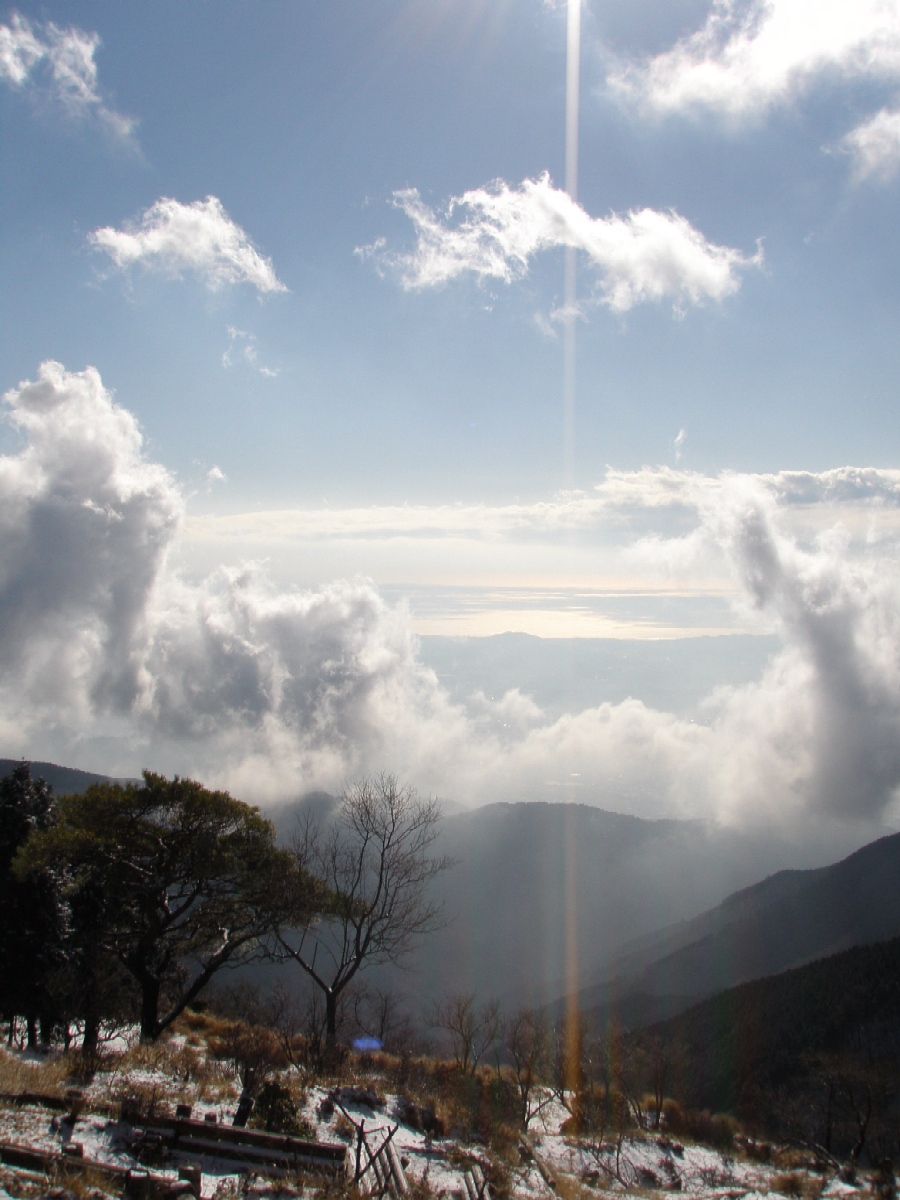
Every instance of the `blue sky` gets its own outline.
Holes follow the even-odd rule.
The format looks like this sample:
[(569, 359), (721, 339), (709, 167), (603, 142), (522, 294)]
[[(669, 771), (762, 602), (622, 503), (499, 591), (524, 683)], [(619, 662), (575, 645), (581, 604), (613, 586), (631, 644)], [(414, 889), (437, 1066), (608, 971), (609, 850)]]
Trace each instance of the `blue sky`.
[[(830, 730), (854, 726), (847, 761), (879, 760), (863, 815), (881, 821), (896, 803), (900, 672), (893, 620), (898, 524), (898, 188), (900, 181), (900, 4), (754, 0), (584, 0), (581, 19), (578, 193), (564, 193), (568, 6), (543, 0), (454, 0), (252, 4), (26, 4), (0, 11), (0, 129), (5, 167), (0, 203), (0, 263), (6, 298), (0, 336), (8, 421), (0, 435), (10, 568), (0, 596), (0, 653), (30, 680), (32, 712), (11, 708), (0, 724), (11, 750), (133, 772), (146, 759), (244, 785), (270, 771), (259, 793), (274, 797), (394, 761), (439, 789), (461, 744), (479, 764), (464, 787), (483, 800), (505, 771), (520, 792), (568, 754), (590, 759), (591, 800), (617, 807), (614, 779), (600, 761), (641, 729), (628, 806), (744, 819), (755, 803), (724, 800), (734, 747), (771, 739), (773, 758), (752, 787), (777, 786), (846, 819), (828, 776)], [(738, 632), (782, 639), (761, 680), (713, 695), (701, 740), (674, 715), (614, 705), (576, 711), (578, 744), (525, 694), (490, 712), (452, 700), (428, 674), (415, 635), (510, 632), (556, 637), (670, 638)], [(569, 464), (562, 445), (565, 328), (575, 326), (575, 435)], [(565, 247), (577, 254), (578, 312), (563, 313)], [(219, 741), (234, 725), (248, 745), (225, 763)], [(61, 689), (48, 682), (62, 655), (70, 675)]]
[[(258, 504), (535, 498), (562, 485), (560, 346), (533, 325), (561, 303), (562, 252), (545, 251), (516, 285), (462, 279), (440, 289), (408, 293), (353, 253), (383, 236), (398, 250), (412, 243), (410, 223), (389, 204), (395, 189), (414, 187), (434, 206), (500, 177), (514, 186), (545, 171), (562, 187), (565, 65), (565, 11), (526, 0), (495, 4), (459, 0), (440, 4), (230, 5), (212, 20), (205, 6), (187, 3), (162, 14), (152, 6), (24, 6), (23, 15), (99, 33), (98, 86), (110, 107), (135, 118), (134, 150), (118, 144), (92, 121), (67, 119), (45, 101), (7, 88), (1, 108), (9, 173), (3, 194), (3, 271), (17, 298), (3, 325), (7, 384), (26, 377), (49, 355), (74, 368), (91, 361), (139, 419), (163, 460), (185, 477), (200, 463), (220, 466), (230, 482), (210, 503), (229, 509)], [(579, 192), (584, 209), (594, 217), (646, 207), (679, 212), (710, 241), (751, 254), (763, 238), (765, 269), (742, 272), (738, 292), (673, 318), (671, 302), (648, 303), (621, 315), (593, 310), (579, 328), (575, 483), (589, 488), (609, 463), (622, 469), (673, 460), (672, 441), (685, 428), (684, 462), (699, 470), (821, 469), (850, 462), (889, 466), (898, 425), (892, 385), (897, 372), (895, 185), (854, 185), (848, 158), (822, 151), (890, 97), (890, 80), (815, 78), (792, 100), (730, 128), (712, 113), (643, 116), (608, 92), (609, 54), (632, 57), (662, 42), (657, 30), (667, 5), (589, 5), (584, 18)], [(264, 298), (246, 284), (211, 295), (200, 280), (171, 281), (147, 274), (101, 279), (105, 263), (85, 245), (90, 230), (134, 220), (162, 195), (187, 204), (213, 194), (272, 264), (290, 292)], [(280, 371), (277, 380), (221, 365), (229, 325), (254, 335), (259, 360)]]

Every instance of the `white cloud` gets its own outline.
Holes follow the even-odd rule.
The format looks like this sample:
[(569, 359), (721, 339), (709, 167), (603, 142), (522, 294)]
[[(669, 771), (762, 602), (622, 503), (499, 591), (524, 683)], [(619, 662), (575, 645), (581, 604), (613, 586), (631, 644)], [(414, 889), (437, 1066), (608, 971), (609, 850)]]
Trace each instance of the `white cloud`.
[(252, 365), (256, 365), (257, 357), (257, 340), (254, 334), (229, 326), (227, 330), (229, 344), (222, 358), (222, 367), (229, 368), (234, 366), (237, 361), (242, 360)]
[(267, 378), (276, 378), (280, 371), (258, 364), (258, 358), (257, 337), (251, 333), (229, 325), (227, 332), (229, 343), (222, 357), (222, 365), (227, 369), (232, 367), (239, 363), (244, 363), (258, 370), (260, 374)]
[(857, 543), (838, 525), (801, 544), (789, 528), (796, 507), (829, 505), (837, 493), (850, 505), (897, 504), (899, 473), (850, 470), (813, 475), (719, 476), (661, 470), (607, 478), (605, 503), (620, 510), (641, 500), (650, 515), (677, 506), (691, 518), (682, 536), (657, 540), (661, 557), (691, 556), (700, 543), (721, 556), (748, 604), (781, 629), (786, 645), (755, 684), (723, 690), (709, 698), (705, 721), (693, 722), (630, 700), (549, 719), (528, 696), (476, 697), (469, 708), (453, 703), (420, 658), (407, 611), (389, 605), (365, 579), (308, 590), (276, 588), (260, 566), (216, 570), (196, 585), (186, 581), (173, 566), (185, 515), (182, 491), (168, 472), (148, 459), (134, 417), (114, 403), (94, 369), (73, 374), (52, 362), (4, 397), (9, 418), (25, 439), (21, 451), (0, 457), (0, 730), (8, 750), (46, 757), (91, 737), (117, 735), (141, 763), (198, 775), (254, 800), (284, 797), (388, 766), (420, 786), (463, 801), (559, 797), (560, 781), (579, 780), (578, 796), (607, 807), (652, 815), (712, 816), (728, 822), (820, 828), (861, 822), (874, 831), (900, 790), (900, 540)]
[(850, 155), (853, 161), (854, 177), (858, 183), (872, 178), (887, 179), (895, 175), (900, 167), (900, 111), (883, 109), (848, 133), (839, 144), (839, 149)]
[(761, 252), (749, 257), (734, 249), (713, 244), (677, 213), (645, 209), (594, 219), (565, 192), (553, 187), (547, 174), (513, 189), (503, 181), (453, 197), (443, 214), (426, 206), (414, 188), (396, 193), (396, 203), (412, 219), (418, 237), (414, 251), (407, 253), (388, 252), (382, 240), (358, 251), (363, 257), (372, 257), (398, 273), (403, 286), (409, 289), (431, 288), (466, 275), (508, 283), (527, 274), (531, 259), (540, 251), (568, 246), (581, 250), (597, 273), (600, 300), (615, 312), (625, 312), (641, 302), (671, 299), (676, 309), (708, 300), (721, 300), (739, 289), (739, 271), (761, 263)]
[(287, 291), (276, 275), (272, 263), (255, 249), (245, 231), (230, 218), (217, 198), (209, 195), (205, 200), (184, 204), (169, 198), (162, 198), (145, 211), (136, 225), (120, 230), (109, 227), (100, 228), (89, 235), (90, 244), (108, 254), (117, 268), (125, 270), (135, 264), (177, 279), (186, 271), (203, 279), (212, 291), (228, 284), (248, 282), (261, 293)]
[[(490, 541), (520, 537), (525, 538), (568, 532), (620, 529), (631, 517), (643, 523), (661, 520), (664, 512), (681, 514), (716, 504), (734, 476), (727, 471), (715, 477), (669, 467), (646, 467), (633, 472), (608, 469), (602, 482), (590, 491), (567, 491), (546, 500), (515, 504), (372, 505), (363, 507), (268, 510), (189, 518), (188, 525), (192, 537), (219, 542), (259, 540), (260, 544), (296, 539), (417, 538), (475, 538)], [(820, 472), (790, 471), (752, 476), (756, 485), (786, 509), (804, 513), (826, 506), (837, 506), (845, 523), (858, 513), (879, 515), (900, 508), (900, 470), (845, 467)]]
[(141, 685), (148, 599), (184, 513), (182, 495), (168, 471), (143, 457), (141, 433), (132, 415), (112, 402), (95, 369), (69, 375), (58, 363), (45, 363), (37, 379), (6, 394), (9, 420), (28, 440), (21, 454), (0, 458), (0, 657), (5, 675), (40, 714), (59, 710), (75, 725), (94, 711), (129, 707)]
[(99, 36), (73, 27), (62, 29), (52, 23), (34, 23), (14, 12), (9, 25), (0, 25), (0, 78), (14, 89), (28, 93), (36, 99), (45, 98), (59, 106), (73, 119), (94, 118), (116, 137), (128, 141), (133, 132), (136, 121), (117, 112), (105, 104), (99, 89), (95, 54), (100, 44)]
[(686, 430), (683, 428), (680, 429), (673, 442), (673, 449), (676, 462), (681, 460), (682, 455), (682, 450), (687, 437)]
[(643, 63), (626, 65), (611, 74), (608, 81), (615, 91), (661, 113), (709, 108), (731, 117), (751, 116), (773, 104), (788, 101), (815, 79), (828, 73), (839, 76), (891, 80), (900, 78), (900, 6), (896, 0), (729, 0), (714, 0), (703, 28)]

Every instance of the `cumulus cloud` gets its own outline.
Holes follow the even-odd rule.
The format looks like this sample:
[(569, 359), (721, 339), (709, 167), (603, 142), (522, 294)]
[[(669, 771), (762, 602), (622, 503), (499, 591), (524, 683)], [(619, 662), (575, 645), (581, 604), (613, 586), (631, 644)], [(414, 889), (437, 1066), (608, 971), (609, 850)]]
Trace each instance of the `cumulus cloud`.
[(895, 176), (900, 165), (900, 110), (883, 109), (848, 133), (839, 144), (839, 149), (852, 157), (854, 176), (858, 183), (870, 179), (888, 179)]
[(248, 283), (262, 294), (287, 290), (277, 277), (271, 262), (256, 250), (245, 231), (230, 218), (219, 200), (212, 195), (204, 200), (185, 205), (171, 198), (161, 198), (143, 213), (138, 221), (123, 229), (101, 227), (89, 235), (89, 243), (110, 257), (116, 268), (126, 270), (135, 264), (176, 279), (189, 272), (202, 279), (212, 291), (229, 284)]
[(196, 584), (185, 580), (175, 566), (186, 510), (182, 491), (168, 471), (148, 458), (135, 418), (115, 402), (93, 368), (74, 374), (52, 362), (4, 397), (8, 418), (24, 437), (21, 450), (0, 458), (0, 725), (8, 748), (31, 754), (100, 734), (124, 738), (139, 762), (197, 775), (257, 801), (342, 785), (346, 779), (386, 767), (455, 801), (555, 798), (577, 778), (579, 798), (644, 815), (708, 816), (729, 822), (791, 825), (866, 822), (872, 830), (897, 801), (900, 774), (900, 541), (855, 544), (839, 524), (800, 544), (787, 521), (797, 504), (828, 504), (834, 495), (870, 507), (898, 502), (898, 473), (848, 469), (830, 473), (708, 477), (663, 468), (605, 481), (617, 503), (640, 494), (651, 514), (675, 505), (691, 515), (687, 532), (656, 541), (660, 556), (693, 555), (701, 543), (724, 559), (748, 606), (781, 629), (785, 644), (756, 683), (713, 693), (701, 722), (654, 710), (634, 699), (551, 718), (520, 692), (455, 704), (421, 661), (406, 609), (391, 605), (365, 580), (341, 581), (313, 590), (277, 588), (259, 564), (215, 571)]
[(767, 107), (790, 100), (817, 78), (831, 76), (893, 81), (900, 77), (900, 6), (896, 0), (856, 0), (852, 3), (811, 0), (714, 0), (704, 26), (669, 49), (641, 63), (631, 63), (612, 72), (607, 81), (614, 91), (660, 113), (710, 109), (736, 119), (751, 116)]
[[(766, 787), (776, 804), (775, 795), (829, 815), (876, 817), (894, 800), (900, 783), (900, 567), (896, 547), (858, 558), (848, 553), (848, 533), (838, 526), (822, 534), (810, 549), (802, 549), (781, 528), (776, 501), (753, 480), (734, 477), (702, 519), (729, 558), (751, 604), (778, 617), (788, 648), (777, 658), (760, 684), (730, 694), (712, 730), (727, 737), (730, 754), (718, 756), (719, 776), (735, 789), (729, 802), (725, 788), (720, 799), (725, 806), (765, 805)], [(747, 738), (753, 730), (756, 752)]]
[(34, 100), (46, 100), (59, 107), (70, 117), (77, 120), (94, 119), (120, 140), (130, 140), (136, 121), (119, 113), (104, 103), (98, 84), (98, 71), (94, 56), (101, 43), (97, 33), (87, 33), (75, 27), (63, 29), (52, 23), (34, 23), (14, 12), (9, 25), (0, 25), (0, 79), (15, 90), (29, 94)]
[(53, 362), (43, 365), (37, 378), (6, 394), (7, 418), (28, 440), (21, 454), (0, 458), (0, 560), (0, 654), (5, 676), (35, 707), (36, 716), (61, 708), (75, 724), (95, 712), (129, 707), (142, 683), (148, 600), (184, 511), (181, 493), (167, 470), (143, 457), (141, 433), (133, 416), (113, 402), (94, 368), (72, 375)]
[(413, 742), (434, 722), (449, 729), (453, 710), (415, 654), (415, 639), (404, 611), (390, 608), (367, 582), (340, 582), (317, 592), (277, 592), (259, 568), (215, 572), (197, 587), (185, 583), (169, 563), (185, 515), (182, 492), (165, 469), (147, 459), (135, 418), (115, 403), (94, 369), (72, 374), (57, 363), (46, 363), (37, 376), (5, 394), (8, 418), (27, 440), (22, 452), (0, 458), (0, 658), (5, 668), (0, 689), (0, 729), (19, 742), (54, 727), (79, 738), (117, 719), (139, 743), (180, 747), (181, 761), (194, 771), (221, 771), (235, 786), (252, 782), (257, 795), (318, 780), (336, 787), (379, 746), (386, 729)]
[(761, 263), (761, 251), (749, 257), (737, 250), (711, 243), (678, 213), (643, 209), (594, 219), (564, 191), (554, 188), (547, 173), (514, 189), (502, 180), (453, 198), (442, 213), (427, 206), (414, 188), (395, 193), (395, 202), (412, 221), (416, 232), (416, 247), (408, 253), (389, 252), (383, 240), (357, 251), (364, 257), (371, 257), (397, 273), (405, 289), (431, 288), (465, 276), (508, 283), (525, 275), (535, 254), (548, 249), (570, 247), (582, 251), (597, 274), (600, 301), (616, 312), (625, 312), (641, 302), (671, 300), (677, 309), (709, 300), (720, 301), (740, 288), (739, 271)]

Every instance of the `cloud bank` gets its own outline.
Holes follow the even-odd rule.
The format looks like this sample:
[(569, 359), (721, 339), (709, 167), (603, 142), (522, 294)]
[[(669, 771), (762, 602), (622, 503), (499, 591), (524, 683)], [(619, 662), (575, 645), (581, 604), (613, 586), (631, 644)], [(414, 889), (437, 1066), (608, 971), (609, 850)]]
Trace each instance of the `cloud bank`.
[(896, 81), (900, 76), (900, 5), (894, 0), (855, 0), (854, 4), (819, 0), (714, 0), (704, 26), (668, 50), (641, 63), (629, 64), (611, 73), (607, 82), (617, 93), (659, 113), (708, 109), (736, 119), (751, 116), (771, 106), (791, 100), (815, 80), (826, 75), (842, 78)]
[(526, 275), (533, 257), (541, 251), (568, 246), (582, 251), (597, 274), (600, 301), (620, 314), (643, 302), (671, 300), (677, 309), (709, 300), (720, 301), (740, 288), (739, 271), (761, 263), (761, 253), (747, 257), (737, 250), (711, 243), (679, 214), (646, 209), (594, 219), (564, 191), (554, 188), (547, 173), (536, 180), (526, 180), (516, 189), (501, 180), (451, 199), (443, 213), (428, 207), (414, 188), (395, 193), (395, 202), (413, 222), (417, 246), (409, 253), (390, 252), (382, 241), (357, 251), (365, 257), (373, 257), (398, 275), (403, 287), (414, 290), (435, 287), (467, 275), (482, 281), (494, 278), (507, 284)]
[(0, 727), (7, 751), (41, 757), (104, 736), (141, 763), (198, 775), (255, 801), (285, 797), (387, 767), (451, 799), (473, 804), (490, 800), (571, 797), (560, 785), (579, 777), (579, 799), (646, 815), (704, 816), (735, 824), (872, 828), (896, 810), (900, 773), (900, 570), (897, 539), (855, 543), (841, 526), (828, 527), (802, 546), (784, 524), (792, 504), (816, 504), (836, 495), (874, 510), (897, 502), (900, 474), (864, 470), (713, 478), (665, 469), (617, 476), (606, 482), (606, 503), (653, 512), (675, 504), (691, 515), (690, 528), (677, 537), (645, 538), (637, 550), (669, 570), (687, 566), (700, 552), (720, 555), (742, 590), (743, 603), (782, 629), (786, 645), (755, 684), (716, 692), (707, 701), (705, 721), (689, 721), (630, 700), (549, 719), (533, 701), (515, 691), (494, 701), (478, 695), (466, 706), (453, 703), (420, 659), (406, 610), (390, 606), (365, 580), (339, 581), (315, 590), (278, 590), (259, 566), (215, 571), (199, 583), (188, 583), (172, 565), (185, 520), (184, 493), (168, 471), (148, 458), (135, 417), (114, 402), (95, 369), (74, 373), (46, 362), (35, 379), (6, 393), (7, 417), (25, 439), (21, 451), (0, 458)]
[[(668, 467), (647, 467), (630, 472), (608, 468), (603, 481), (592, 489), (563, 492), (546, 500), (515, 504), (374, 505), (346, 508), (288, 509), (188, 518), (192, 535), (212, 540), (257, 539), (262, 542), (295, 539), (413, 538), (418, 539), (465, 538), (489, 541), (582, 532), (587, 533), (624, 529), (639, 532), (651, 523), (714, 506), (735, 477), (727, 471), (715, 476)], [(883, 519), (890, 523), (891, 514), (900, 511), (900, 469), (844, 467), (819, 472), (787, 471), (752, 476), (758, 491), (778, 504), (782, 520), (796, 513), (796, 523), (817, 526), (817, 510), (837, 506), (844, 522), (862, 517), (866, 523)], [(677, 450), (684, 442), (679, 436), (673, 444)]]
[(8, 25), (0, 25), (0, 77), (7, 85), (37, 101), (48, 101), (76, 120), (94, 119), (116, 138), (126, 141), (131, 139), (136, 122), (106, 105), (100, 92), (95, 54), (100, 44), (99, 36), (73, 27), (62, 29), (51, 22), (34, 23), (14, 12)]
[(110, 227), (99, 228), (89, 235), (88, 243), (109, 256), (117, 269), (126, 270), (134, 265), (177, 279), (187, 271), (203, 280), (211, 290), (238, 283), (249, 283), (262, 294), (287, 290), (277, 277), (272, 263), (255, 249), (245, 231), (230, 218), (218, 198), (209, 195), (205, 200), (184, 204), (169, 198), (161, 198), (142, 214), (138, 222), (121, 230)]

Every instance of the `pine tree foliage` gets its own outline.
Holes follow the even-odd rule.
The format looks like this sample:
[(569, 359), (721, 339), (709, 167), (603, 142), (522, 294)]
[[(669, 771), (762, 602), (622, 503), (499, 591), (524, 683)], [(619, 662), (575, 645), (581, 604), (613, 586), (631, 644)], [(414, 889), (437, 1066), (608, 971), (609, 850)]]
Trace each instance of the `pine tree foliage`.
[[(54, 823), (31, 839), (19, 859), (18, 870), (24, 879), (55, 864), (65, 870), (67, 902), (76, 924), (93, 927), (92, 946), (121, 965), (139, 990), (141, 1033), (145, 1040), (155, 1039), (203, 989), (218, 970), (258, 954), (277, 918), (305, 919), (316, 901), (317, 887), (286, 852), (276, 849), (273, 827), (255, 809), (220, 791), (211, 791), (195, 781), (145, 772), (143, 785), (93, 785), (83, 794), (60, 799)], [(82, 954), (88, 948), (80, 937)]]
[(32, 780), (29, 763), (21, 762), (9, 776), (0, 780), (0, 990), (0, 1011), (9, 1019), (19, 1016), (26, 1018), (30, 1043), (34, 1045), (38, 1021), (45, 1029), (60, 1017), (59, 978), (65, 962), (64, 938), (65, 920), (59, 893), (59, 879), (53, 864), (48, 863), (24, 878), (17, 877), (12, 868), (17, 854), (33, 834), (48, 830), (52, 822), (53, 802), (51, 791), (42, 779)]

